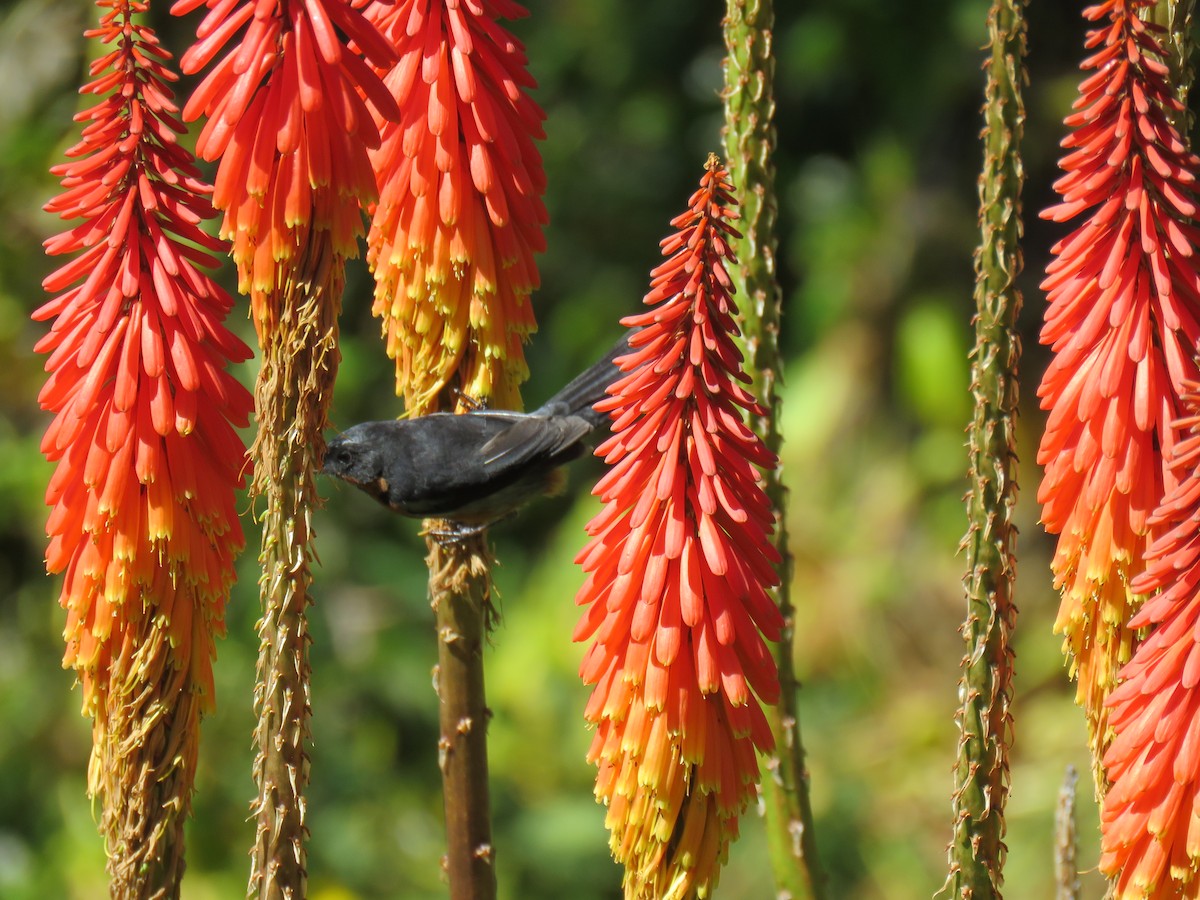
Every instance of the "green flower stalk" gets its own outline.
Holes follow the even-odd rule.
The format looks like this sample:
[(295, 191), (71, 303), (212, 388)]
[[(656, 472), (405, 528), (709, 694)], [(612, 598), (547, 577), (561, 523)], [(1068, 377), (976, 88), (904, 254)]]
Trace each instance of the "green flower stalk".
[[(780, 401), (775, 389), (782, 373), (778, 342), (781, 313), (781, 294), (777, 280), (775, 223), (777, 215), (773, 153), (775, 145), (774, 59), (771, 50), (774, 15), (773, 0), (729, 0), (723, 28), (727, 52), (725, 63), (725, 152), (733, 181), (742, 196), (741, 237), (732, 242), (739, 265), (730, 269), (737, 293), (746, 298), (741, 305), (743, 335), (749, 358), (748, 372), (754, 379), (754, 392), (763, 413), (751, 416), (751, 425), (771, 453), (778, 456), (782, 440), (777, 425)], [(766, 471), (765, 491), (775, 512), (776, 524), (773, 541), (780, 556), (780, 582), (773, 595), (786, 624), (775, 652), (781, 690), (779, 704), (766, 709), (776, 747), (765, 762), (769, 774), (763, 780), (769, 848), (778, 889), (795, 900), (823, 895), (797, 706), (797, 684), (793, 663), (794, 612), (789, 593), (791, 563), (786, 526), (787, 493), (781, 479), (782, 466)]]
[(1018, 398), (1017, 366), (1021, 347), (1015, 327), (1022, 300), (1014, 281), (1021, 268), (1021, 192), (1023, 177), (1019, 148), (1025, 118), (1021, 90), (1024, 78), (1025, 32), (1022, 0), (994, 0), (988, 19), (991, 55), (986, 64), (984, 162), (979, 182), (981, 243), (976, 254), (976, 342), (972, 355), (973, 419), (968, 429), (970, 488), (966, 499), (969, 525), (961, 546), (966, 555), (967, 616), (961, 630), (967, 646), (960, 683), (961, 708), (957, 715), (960, 733), (953, 798), (954, 822), (944, 897), (999, 897), (1003, 880), (1004, 846), (1004, 807), (1008, 792), (1013, 660), (1010, 638), (1018, 612), (1013, 602), (1016, 530), (1012, 518), (1017, 496), (1015, 433)]

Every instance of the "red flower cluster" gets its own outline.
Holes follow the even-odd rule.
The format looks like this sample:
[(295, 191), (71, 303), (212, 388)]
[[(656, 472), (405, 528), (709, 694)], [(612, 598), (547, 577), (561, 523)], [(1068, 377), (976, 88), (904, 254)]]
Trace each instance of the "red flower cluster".
[(378, 67), (394, 60), (394, 50), (348, 0), (249, 0), (240, 4), (223, 0), (178, 0), (171, 12), (182, 16), (203, 5), (210, 9), (197, 30), (197, 41), (180, 61), (184, 72), (195, 73), (210, 63), (244, 24), (247, 31), (203, 80), (184, 107), (184, 119), (208, 116), (196, 145), (199, 157), (219, 161), (213, 204), (225, 212), (221, 235), (232, 242), (232, 255), (239, 268), (239, 290), (251, 295), (257, 325), (271, 321), (272, 312), (263, 302), (279, 288), (307, 241), (309, 227), (330, 232), (334, 253), (343, 259), (355, 256), (362, 227), (360, 206), (376, 199), (376, 181), (367, 150), (380, 144), (374, 113), (393, 120), (398, 116), (395, 101), (360, 53)]
[(1107, 0), (1084, 13), (1099, 25), (1088, 34), (1087, 47), (1097, 49), (1082, 65), (1092, 72), (1081, 84), (1075, 112), (1065, 121), (1074, 130), (1062, 143), (1071, 152), (1060, 162), (1066, 173), (1055, 185), (1064, 202), (1043, 214), (1061, 223), (1089, 210), (1088, 219), (1057, 245), (1043, 285), (1050, 301), (1041, 338), (1055, 353), (1038, 392), (1049, 417), (1037, 459), (1046, 469), (1038, 496), (1047, 530), (1060, 535), (1052, 569), (1063, 599), (1055, 629), (1062, 632), (1078, 678), (1078, 699), (1087, 711), (1097, 760), (1106, 743), (1107, 696), (1135, 641), (1127, 620), (1138, 600), (1129, 585), (1139, 572), (1151, 527), (1149, 516), (1175, 479), (1162, 461), (1176, 441), (1170, 423), (1181, 414), (1184, 383), (1200, 376), (1194, 354), (1200, 335), (1200, 276), (1193, 251), (1200, 234), (1189, 222), (1196, 213), (1193, 184), (1197, 163), (1171, 121), (1182, 109), (1171, 88), (1157, 27), (1137, 17), (1147, 0)]
[(455, 376), (464, 394), (510, 409), (521, 405), (517, 387), (527, 376), (522, 341), (536, 328), (529, 295), (539, 284), (534, 254), (543, 250), (545, 176), (535, 140), (543, 138), (543, 114), (526, 91), (534, 86), (522, 45), (497, 23), (497, 19), (525, 16), (525, 9), (510, 0), (398, 0), (394, 3), (375, 2), (366, 12), (397, 47), (399, 62), (381, 73), (400, 106), (399, 121), (380, 124), (383, 144), (372, 154), (381, 190), (368, 238), (368, 258), (377, 279), (374, 312), (382, 318), (388, 354), (397, 361), (397, 392), (404, 394), (409, 412), (419, 414), (436, 409), (438, 392)]
[(1159, 533), (1146, 553), (1147, 567), (1131, 587), (1140, 593), (1163, 592), (1150, 598), (1128, 625), (1133, 629), (1154, 627), (1121, 673), (1122, 683), (1109, 695), (1110, 725), (1116, 734), (1103, 759), (1111, 786), (1103, 801), (1101, 870), (1117, 878), (1117, 898), (1163, 897), (1194, 896), (1200, 854), (1200, 542), (1200, 384), (1191, 383), (1186, 398), (1193, 414), (1176, 424), (1188, 434), (1174, 445), (1171, 466), (1184, 479), (1149, 520)]
[[(65, 191), (45, 209), (81, 223), (46, 242), (47, 254), (79, 254), (44, 280), (45, 290), (59, 293), (33, 316), (55, 322), (37, 346), (51, 374), (40, 396), (42, 407), (56, 414), (43, 439), (43, 453), (58, 464), (46, 495), (50, 505), (48, 570), (66, 572), (61, 601), (68, 611), (65, 664), (75, 667), (83, 686), (85, 711), (101, 718), (121, 703), (141, 703), (148, 683), (157, 683), (165, 671), (177, 672), (177, 687), (201, 694), (205, 705), (213, 703), (211, 664), (235, 561), (244, 542), (233, 499), (241, 482), (245, 449), (234, 428), (247, 425), (252, 400), (225, 368), (250, 356), (248, 348), (222, 325), (232, 301), (201, 269), (215, 266), (220, 244), (197, 225), (214, 214), (193, 159), (175, 140), (183, 131), (167, 82), (175, 79), (154, 33), (131, 20), (146, 4), (115, 0), (100, 0), (109, 11), (88, 35), (116, 47), (91, 65), (93, 80), (82, 90), (105, 98), (75, 118), (87, 124), (69, 162), (55, 167)], [(194, 754), (196, 734), (185, 742)]]
[(686, 213), (672, 221), (678, 232), (662, 242), (666, 262), (656, 269), (646, 303), (656, 308), (623, 321), (643, 329), (631, 339), (632, 352), (620, 361), (625, 374), (597, 408), (611, 412), (613, 436), (597, 450), (611, 467), (594, 491), (607, 505), (587, 528), (593, 538), (577, 559), (589, 575), (576, 600), (588, 608), (576, 629), (575, 640), (593, 640), (580, 669), (584, 682), (595, 685), (585, 716), (598, 727), (588, 758), (599, 765), (596, 796), (607, 804), (612, 853), (626, 865), (626, 896), (639, 898), (680, 897), (710, 890), (759, 777), (755, 751), (769, 751), (774, 741), (758, 701), (776, 702), (780, 690), (774, 661), (763, 639), (778, 640), (783, 621), (765, 588), (777, 584), (773, 513), (754, 466), (774, 467), (776, 460), (743, 421), (744, 412), (759, 410), (754, 398), (737, 382), (748, 382), (734, 339), (736, 310), (726, 269), (735, 203), (725, 172), (713, 156)]

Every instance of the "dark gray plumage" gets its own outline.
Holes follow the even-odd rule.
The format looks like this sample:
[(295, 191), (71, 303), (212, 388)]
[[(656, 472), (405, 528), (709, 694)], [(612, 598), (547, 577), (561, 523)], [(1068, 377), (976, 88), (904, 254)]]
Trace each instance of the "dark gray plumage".
[(621, 374), (614, 360), (629, 350), (629, 331), (601, 360), (582, 373), (538, 409), (528, 413), (488, 410), (460, 414), (439, 413), (408, 419), (368, 422), (356, 425), (329, 441), (322, 472), (352, 483), (399, 513), (409, 516), (442, 518), (471, 526), (484, 526), (508, 515), (537, 495), (556, 492), (566, 480), (560, 466), (583, 453), (585, 439), (608, 417), (591, 409)]

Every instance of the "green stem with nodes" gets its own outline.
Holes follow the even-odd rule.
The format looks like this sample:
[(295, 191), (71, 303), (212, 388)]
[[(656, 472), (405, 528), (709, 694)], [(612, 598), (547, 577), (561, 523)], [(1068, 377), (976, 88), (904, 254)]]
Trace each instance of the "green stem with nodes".
[(1015, 328), (1022, 297), (1014, 282), (1022, 267), (1021, 191), (1024, 178), (1019, 150), (1024, 120), (1023, 101), (1025, 43), (1024, 0), (994, 0), (988, 19), (990, 55), (986, 63), (984, 162), (979, 182), (981, 242), (975, 258), (976, 343), (972, 353), (973, 419), (968, 429), (970, 488), (966, 499), (969, 527), (961, 545), (968, 565), (964, 581), (968, 611), (961, 630), (966, 644), (959, 690), (961, 706), (956, 716), (960, 729), (953, 798), (953, 837), (949, 847), (949, 875), (940, 897), (1000, 898), (1005, 854), (1004, 808), (1008, 793), (1013, 657), (1010, 640), (1017, 613), (1013, 600), (1017, 530), (1012, 520), (1017, 497), (1016, 419), (1018, 408), (1017, 368), (1022, 346)]
[[(725, 62), (725, 150), (731, 175), (741, 202), (740, 239), (734, 247), (740, 265), (731, 274), (739, 295), (744, 339), (757, 398), (765, 413), (751, 424), (768, 449), (778, 456), (782, 441), (778, 425), (780, 401), (776, 391), (782, 369), (778, 343), (781, 314), (781, 294), (777, 279), (775, 222), (777, 215), (773, 153), (775, 145), (772, 33), (774, 12), (772, 0), (728, 0), (723, 28), (727, 54)], [(780, 703), (766, 710), (777, 747), (766, 761), (767, 775), (763, 780), (768, 841), (779, 897), (801, 900), (823, 896), (797, 702), (798, 685), (793, 666), (794, 611), (789, 594), (791, 567), (786, 526), (787, 493), (778, 467), (766, 475), (766, 491), (776, 513), (775, 545), (781, 556), (780, 583), (773, 596), (786, 622), (781, 641), (774, 649), (781, 687)]]

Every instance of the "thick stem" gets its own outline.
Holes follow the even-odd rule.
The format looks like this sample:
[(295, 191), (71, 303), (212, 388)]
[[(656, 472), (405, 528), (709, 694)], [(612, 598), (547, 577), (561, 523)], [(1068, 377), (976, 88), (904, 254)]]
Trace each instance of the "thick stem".
[(435, 536), (447, 523), (429, 522), (428, 548), (429, 589), (438, 635), (438, 664), (435, 683), (439, 701), (439, 763), (442, 775), (447, 843), (445, 863), (452, 900), (493, 900), (496, 895), (495, 856), (491, 830), (486, 731), (491, 713), (485, 702), (483, 651), (493, 612), (490, 596), (490, 559), (485, 532), (442, 540)]
[[(781, 294), (777, 279), (775, 222), (777, 215), (773, 153), (775, 145), (772, 37), (774, 21), (773, 0), (728, 0), (723, 29), (727, 52), (725, 64), (725, 148), (732, 179), (741, 200), (741, 238), (734, 247), (740, 265), (731, 273), (740, 295), (744, 338), (757, 397), (765, 413), (751, 423), (768, 449), (778, 456), (781, 444), (778, 422), (780, 401), (775, 389), (782, 373), (778, 342), (781, 314)], [(798, 900), (823, 896), (797, 703), (798, 686), (793, 665), (794, 612), (789, 595), (791, 565), (786, 526), (787, 494), (779, 467), (767, 474), (766, 491), (776, 512), (775, 546), (781, 554), (780, 582), (774, 596), (786, 623), (781, 640), (774, 650), (781, 684), (781, 702), (766, 711), (777, 746), (766, 762), (769, 776), (763, 779), (768, 840), (779, 896)]]
[(258, 436), (254, 446), (255, 491), (266, 498), (260, 559), (263, 614), (258, 627), (260, 639), (256, 701), (259, 717), (255, 737), (259, 752), (253, 768), (259, 792), (253, 807), (257, 822), (248, 893), (273, 900), (301, 900), (306, 894), (306, 808), (304, 792), (309, 780), (308, 750), (310, 709), (307, 611), (313, 558), (311, 513), (319, 501), (313, 480), (325, 450), (323, 435), (338, 362), (337, 318), (342, 290), (343, 262), (334, 256), (327, 232), (313, 230), (289, 281), (284, 286), (266, 321), (258, 322), (264, 358), (257, 386)]
[(981, 241), (976, 257), (976, 341), (972, 356), (973, 419), (968, 429), (970, 486), (967, 497), (968, 530), (962, 544), (966, 559), (966, 618), (961, 630), (967, 646), (960, 685), (959, 740), (953, 799), (954, 820), (945, 897), (1000, 897), (1004, 859), (1004, 808), (1008, 793), (1013, 657), (1010, 640), (1017, 612), (1013, 599), (1017, 531), (1012, 519), (1017, 496), (1017, 463), (1015, 433), (1018, 399), (1017, 367), (1021, 350), (1016, 323), (1022, 300), (1014, 281), (1022, 266), (1021, 188), (1024, 180), (1019, 150), (1024, 118), (1021, 90), (1024, 78), (1025, 34), (1022, 0), (994, 0), (988, 19), (991, 53), (986, 68), (984, 162), (979, 182)]

